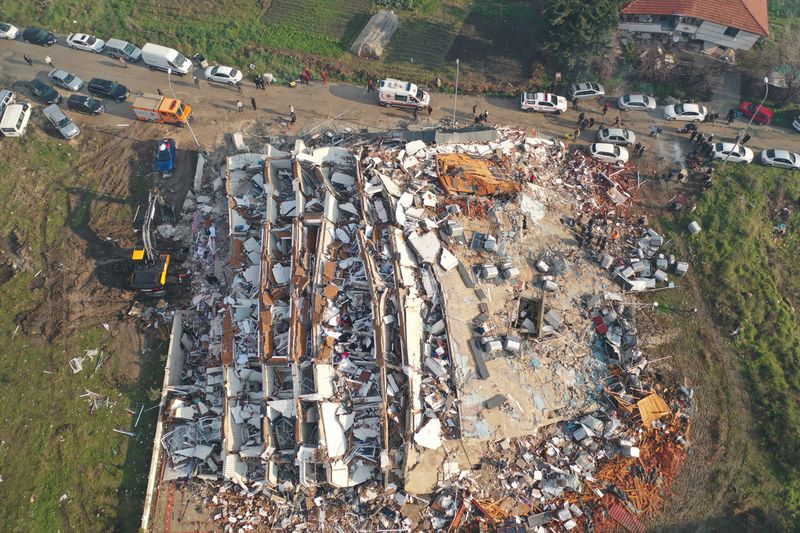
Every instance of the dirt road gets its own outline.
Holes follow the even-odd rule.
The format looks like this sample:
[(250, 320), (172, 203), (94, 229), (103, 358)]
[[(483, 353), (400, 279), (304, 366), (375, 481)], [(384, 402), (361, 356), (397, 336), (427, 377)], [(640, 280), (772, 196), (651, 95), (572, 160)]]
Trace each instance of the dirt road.
[[(383, 108), (377, 105), (375, 96), (365, 95), (364, 88), (346, 84), (332, 84), (325, 86), (320, 83), (297, 87), (273, 86), (261, 91), (246, 79), (241, 96), (234, 88), (201, 80), (199, 86), (194, 85), (191, 75), (180, 77), (172, 75), (172, 88), (175, 95), (189, 102), (195, 110), (194, 128), (200, 143), (208, 147), (221, 144), (223, 133), (247, 128), (247, 123), (259, 123), (272, 133), (289, 134), (324, 132), (326, 128), (385, 130), (410, 121), (413, 128), (416, 124), (409, 111)], [(661, 107), (652, 113), (611, 111), (603, 118), (600, 106), (594, 101), (583, 102), (579, 111), (570, 110), (561, 116), (521, 113), (515, 99), (458, 95), (456, 117), (462, 126), (473, 122), (472, 110), (475, 105), (477, 112), (488, 111), (490, 123), (536, 129), (546, 135), (559, 136), (575, 131), (577, 114), (582, 111), (610, 124), (620, 114), (623, 125), (635, 131), (647, 147), (648, 153), (671, 159), (681, 154), (672, 141), (680, 139), (683, 150), (689, 147), (687, 136), (675, 133), (681, 123), (667, 123), (661, 116)], [(132, 64), (125, 68), (109, 57), (68, 49), (62, 44), (46, 48), (18, 41), (1, 41), (0, 60), (4, 82), (30, 95), (21, 83), (36, 78), (46, 81), (49, 70), (43, 59), (49, 54), (55, 66), (72, 72), (86, 81), (95, 76), (114, 80), (127, 86), (133, 93), (142, 92), (171, 94), (167, 73), (149, 70), (141, 64)], [(752, 140), (748, 145), (757, 148), (782, 148), (800, 152), (800, 135), (770, 127), (751, 127)], [(134, 121), (129, 102), (107, 104), (108, 112), (102, 117), (75, 117), (81, 126), (92, 124), (110, 126)], [(435, 125), (442, 119), (453, 116), (454, 96), (436, 93), (432, 97), (433, 114), (430, 118), (420, 112), (419, 126)], [(747, 124), (741, 119), (731, 126), (702, 124), (700, 129), (707, 133), (714, 133), (717, 139), (730, 139)], [(663, 133), (659, 142), (647, 136), (650, 126), (655, 123), (662, 125)], [(290, 106), (294, 106), (298, 119), (294, 127), (286, 124)], [(581, 137), (581, 141), (592, 142), (596, 130), (587, 130)], [(235, 103), (241, 98), (245, 110), (238, 114)], [(24, 62), (23, 53), (33, 57), (33, 67)], [(257, 110), (252, 110), (250, 97), (256, 98)], [(727, 109), (716, 110), (724, 115)]]

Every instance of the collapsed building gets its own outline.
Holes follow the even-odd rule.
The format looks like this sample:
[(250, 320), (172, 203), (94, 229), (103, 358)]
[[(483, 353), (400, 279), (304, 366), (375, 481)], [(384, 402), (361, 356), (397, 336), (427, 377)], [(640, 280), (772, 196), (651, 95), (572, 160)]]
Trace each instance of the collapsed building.
[[(685, 274), (689, 265), (664, 251), (665, 239), (629, 210), (639, 182), (630, 168), (594, 163), (560, 144), (506, 128), (484, 141), (431, 144), (388, 137), (353, 141), (347, 146), (266, 145), (262, 152), (228, 155), (217, 176), (207, 175), (204, 189), (187, 198), (185, 223), (191, 225), (192, 307), (175, 318), (144, 524), (146, 531), (159, 484), (203, 479), (203, 505), (232, 532), (257, 528), (322, 530), (333, 516), (338, 529), (453, 530), (475, 519), (492, 525), (571, 530), (602, 525), (604, 520), (636, 529), (645, 504), (614, 488), (623, 483), (627, 461), (645, 455), (658, 464), (669, 450), (671, 476), (687, 443), (690, 389), (656, 391), (635, 325), (636, 310), (642, 306), (631, 294), (675, 288), (670, 276)], [(682, 440), (662, 441), (677, 432)]]

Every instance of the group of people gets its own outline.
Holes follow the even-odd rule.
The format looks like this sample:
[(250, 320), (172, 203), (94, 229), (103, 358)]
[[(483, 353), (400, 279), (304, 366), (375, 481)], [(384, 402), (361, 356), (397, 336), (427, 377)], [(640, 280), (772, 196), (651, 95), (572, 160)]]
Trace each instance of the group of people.
[(474, 124), (477, 125), (481, 124), (485, 124), (488, 120), (489, 115), (488, 110), (484, 110), (481, 114), (477, 114), (477, 104), (474, 104), (472, 110), (474, 118)]
[[(420, 109), (420, 107), (415, 107), (413, 111), (413, 118), (418, 121), (418, 113)], [(433, 108), (429, 105), (425, 108), (424, 108), (429, 118), (432, 114)]]

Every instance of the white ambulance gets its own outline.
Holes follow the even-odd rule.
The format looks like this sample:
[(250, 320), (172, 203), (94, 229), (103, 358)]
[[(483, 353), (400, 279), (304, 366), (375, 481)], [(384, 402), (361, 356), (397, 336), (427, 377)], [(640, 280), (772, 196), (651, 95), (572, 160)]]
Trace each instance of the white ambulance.
[(379, 105), (386, 106), (409, 108), (424, 108), (428, 106), (430, 102), (430, 96), (427, 92), (420, 89), (415, 84), (394, 79), (386, 79), (380, 81), (378, 90), (379, 96)]

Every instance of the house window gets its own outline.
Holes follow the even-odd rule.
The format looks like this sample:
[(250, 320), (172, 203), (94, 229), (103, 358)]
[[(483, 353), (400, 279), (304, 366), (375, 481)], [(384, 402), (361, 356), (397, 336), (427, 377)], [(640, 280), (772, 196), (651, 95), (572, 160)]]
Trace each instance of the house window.
[(724, 30), (724, 35), (731, 38), (736, 38), (740, 30), (737, 29), (733, 27), (727, 27), (725, 31)]

